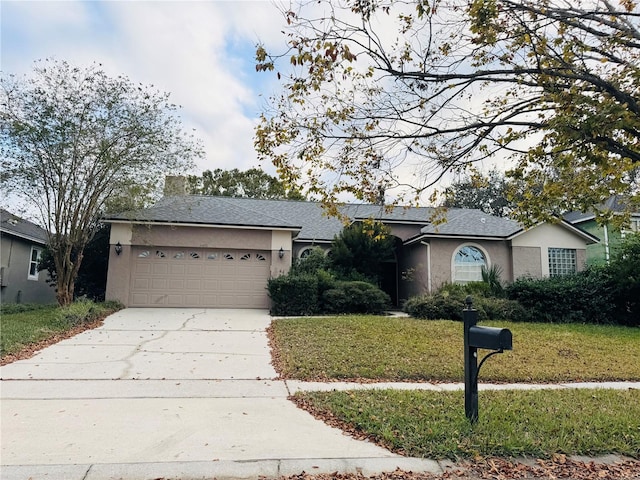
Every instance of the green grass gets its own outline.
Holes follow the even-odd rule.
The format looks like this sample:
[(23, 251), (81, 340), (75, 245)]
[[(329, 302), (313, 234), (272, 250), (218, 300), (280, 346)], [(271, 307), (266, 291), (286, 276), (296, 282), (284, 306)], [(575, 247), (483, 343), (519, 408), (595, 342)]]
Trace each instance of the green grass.
[(592, 390), (569, 389), (565, 390), (513, 391), (480, 391), (479, 410), (480, 416), (477, 424), (471, 425), (464, 415), (464, 392), (446, 392), (377, 390), (350, 392), (320, 392), (296, 394), (295, 401), (324, 419), (331, 416), (344, 429), (358, 436), (368, 438), (393, 451), (410, 456), (440, 459), (472, 458), (476, 456), (527, 456), (547, 458), (556, 453), (581, 455), (617, 454), (640, 458), (640, 390), (615, 391), (602, 389)]
[(0, 351), (2, 356), (9, 354), (15, 354), (27, 346), (44, 340), (69, 329), (69, 322), (61, 318), (55, 313), (59, 310), (57, 306), (48, 306), (46, 307), (22, 312), (12, 313), (2, 313), (0, 316)]
[(52, 305), (42, 306), (26, 306), (18, 308), (15, 304), (3, 306), (0, 315), (0, 357), (17, 354), (40, 342), (46, 341), (80, 326), (84, 323), (94, 321), (122, 308), (118, 303), (110, 302), (97, 304), (88, 300), (80, 300), (64, 308)]
[[(371, 379), (385, 381), (463, 381), (463, 323), (450, 321), (429, 321), (412, 319), (374, 316), (345, 316), (332, 318), (281, 319), (273, 322), (270, 332), (275, 352), (277, 368), (283, 377), (305, 380), (326, 380)], [(485, 363), (480, 373), (480, 381), (505, 382), (544, 382), (640, 380), (640, 328), (610, 326), (563, 324), (538, 324), (503, 322), (487, 322), (482, 324), (509, 328), (513, 334), (513, 350), (493, 357)]]

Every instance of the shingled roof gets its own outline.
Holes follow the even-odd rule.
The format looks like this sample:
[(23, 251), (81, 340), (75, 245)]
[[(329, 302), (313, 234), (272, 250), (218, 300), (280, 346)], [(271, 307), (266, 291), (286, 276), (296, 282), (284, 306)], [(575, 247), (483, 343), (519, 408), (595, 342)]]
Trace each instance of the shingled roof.
[[(343, 223), (339, 218), (327, 216), (320, 203), (288, 200), (271, 200), (229, 197), (183, 195), (164, 198), (148, 209), (124, 213), (106, 218), (107, 221), (120, 222), (143, 222), (181, 224), (192, 224), (290, 229), (298, 232), (295, 239), (309, 241), (330, 241), (343, 229)], [(434, 226), (430, 221), (435, 210), (426, 207), (396, 208), (389, 210), (377, 205), (363, 204), (346, 204), (339, 209), (347, 217), (355, 221), (372, 218), (389, 223), (408, 223), (422, 225), (422, 234), (493, 238), (499, 239), (508, 237), (522, 230), (522, 226), (513, 220), (491, 216), (475, 209), (450, 208), (446, 212), (447, 223)]]
[(497, 217), (487, 214), (477, 209), (465, 209), (453, 208), (446, 211), (446, 222), (438, 225), (430, 224), (422, 228), (421, 233), (425, 234), (449, 236), (459, 236), (481, 238), (508, 238), (524, 230), (523, 226), (519, 223), (513, 220), (507, 218)]
[(18, 237), (31, 241), (38, 244), (45, 245), (48, 241), (47, 231), (39, 226), (27, 220), (25, 220), (15, 215), (4, 209), (0, 209), (0, 231), (4, 234), (12, 235)]

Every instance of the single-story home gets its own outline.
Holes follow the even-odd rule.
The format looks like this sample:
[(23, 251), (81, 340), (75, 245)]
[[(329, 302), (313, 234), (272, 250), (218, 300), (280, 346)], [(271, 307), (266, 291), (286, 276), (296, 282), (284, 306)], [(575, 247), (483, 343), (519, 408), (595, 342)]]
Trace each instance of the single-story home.
[(44, 271), (38, 271), (38, 266), (42, 252), (48, 241), (48, 236), (46, 230), (31, 222), (17, 216), (4, 209), (0, 209), (0, 303), (54, 303), (56, 300), (55, 289), (47, 283), (48, 273)]
[[(130, 307), (198, 307), (269, 308), (270, 303), (266, 288), (268, 279), (288, 272), (294, 258), (303, 258), (314, 245), (330, 251), (331, 241), (345, 226), (340, 219), (326, 216), (320, 203), (300, 201), (182, 195), (167, 196), (150, 208), (109, 217), (104, 220), (111, 223), (110, 249), (106, 298), (119, 301)], [(480, 280), (482, 266), (500, 265), (504, 280), (511, 281), (521, 276), (539, 277), (564, 274), (582, 269), (586, 258), (586, 246), (598, 239), (565, 221), (526, 229), (512, 220), (490, 216), (478, 210), (451, 208), (446, 213), (447, 223), (437, 225), (432, 222), (433, 208), (396, 208), (390, 212), (377, 205), (351, 204), (342, 206), (342, 212), (355, 222), (373, 218), (388, 224), (396, 241), (395, 260), (388, 264), (382, 287), (397, 304), (414, 295), (435, 290), (444, 283)]]

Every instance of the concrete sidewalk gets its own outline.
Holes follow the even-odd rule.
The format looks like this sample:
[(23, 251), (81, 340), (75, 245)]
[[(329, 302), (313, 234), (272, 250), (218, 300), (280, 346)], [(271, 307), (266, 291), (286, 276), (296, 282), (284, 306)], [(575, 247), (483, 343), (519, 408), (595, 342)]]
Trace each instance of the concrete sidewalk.
[[(76, 480), (173, 478), (178, 479), (275, 477), (302, 473), (360, 472), (366, 475), (398, 469), (442, 473), (449, 463), (398, 456), (371, 443), (354, 439), (312, 417), (286, 400), (290, 394), (305, 390), (388, 388), (447, 390), (464, 388), (462, 384), (395, 384), (313, 383), (275, 380), (265, 329), (271, 320), (266, 311), (249, 310), (156, 309), (126, 309), (107, 318), (103, 326), (47, 348), (33, 358), (1, 367), (1, 443), (0, 476), (3, 480), (52, 479)], [(566, 388), (604, 386), (608, 388), (640, 388), (640, 382), (615, 384), (549, 385), (484, 385), (479, 388)]]
[(250, 310), (126, 309), (107, 318), (103, 326), (49, 347), (32, 358), (1, 367), (1, 479), (82, 479), (223, 478), (258, 478), (309, 472), (374, 472), (402, 469), (441, 472), (441, 465), (434, 461), (401, 457), (371, 443), (355, 440), (295, 407), (287, 398), (290, 392), (285, 382), (275, 380), (265, 329), (271, 320), (267, 312)]

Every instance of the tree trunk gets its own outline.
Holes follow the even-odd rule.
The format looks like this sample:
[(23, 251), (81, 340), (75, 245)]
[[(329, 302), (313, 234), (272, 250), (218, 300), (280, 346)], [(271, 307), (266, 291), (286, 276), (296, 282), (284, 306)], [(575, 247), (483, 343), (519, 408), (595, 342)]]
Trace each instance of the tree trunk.
[(70, 288), (70, 286), (59, 280), (57, 283), (57, 288), (56, 297), (59, 305), (63, 307), (70, 305), (73, 301), (73, 283)]
[(74, 263), (71, 259), (71, 249), (69, 246), (63, 256), (57, 258), (57, 281), (56, 285), (57, 289), (56, 295), (59, 305), (64, 307), (70, 305), (74, 299), (75, 283), (81, 262), (83, 258), (83, 253), (78, 254)]

